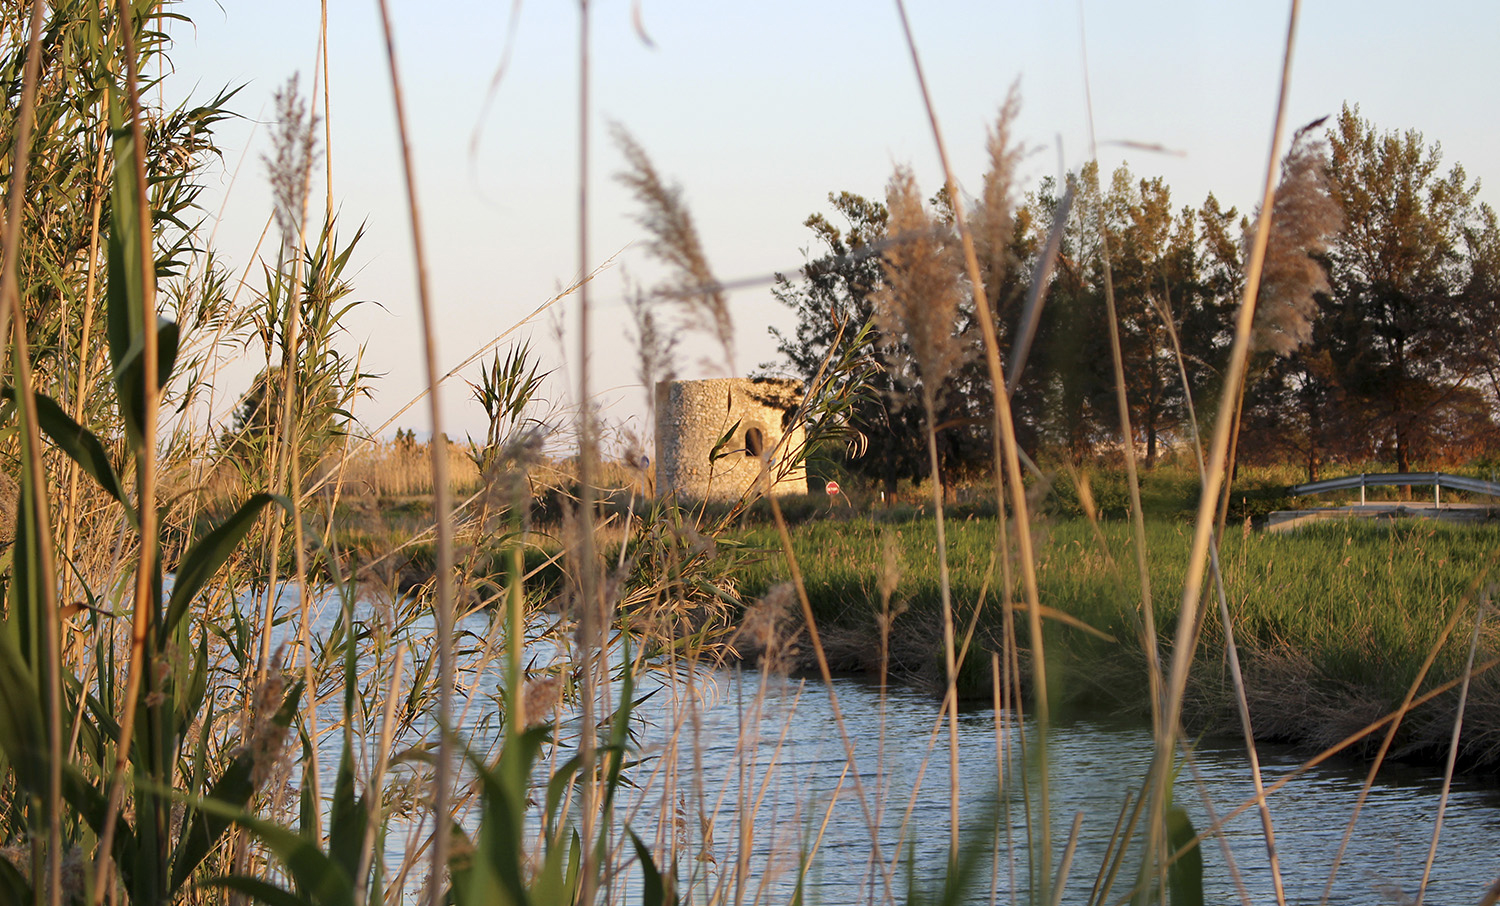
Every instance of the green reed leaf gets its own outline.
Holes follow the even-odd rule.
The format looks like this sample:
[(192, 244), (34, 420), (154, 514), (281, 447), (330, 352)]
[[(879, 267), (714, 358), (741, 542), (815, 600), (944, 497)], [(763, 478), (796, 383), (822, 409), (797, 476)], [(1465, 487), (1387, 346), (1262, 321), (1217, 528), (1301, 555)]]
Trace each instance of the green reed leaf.
[[(36, 424), (54, 443), (107, 492), (123, 505), (130, 522), (135, 522), (135, 511), (125, 493), (110, 457), (93, 432), (79, 424), (50, 397), (36, 392)], [(0, 393), (9, 403), (15, 401), (15, 388), (8, 387)]]
[(642, 906), (665, 906), (670, 903), (675, 906), (680, 902), (674, 891), (669, 899), (667, 892), (667, 887), (662, 875), (646, 845), (632, 829), (626, 828), (627, 832), (637, 855), (643, 876)]
[(329, 854), (353, 878), (358, 872), (369, 813), (365, 802), (355, 796), (354, 765), (350, 737), (345, 734), (335, 786), (329, 826)]
[(193, 599), (235, 551), (264, 508), (273, 502), (281, 506), (289, 513), (293, 512), (291, 501), (279, 494), (257, 493), (249, 498), (237, 511), (195, 543), (182, 558), (170, 596), (166, 618), (161, 628), (161, 640), (166, 641), (186, 614)]
[[(277, 898), (266, 902), (310, 904), (314, 906), (355, 906), (353, 884), (341, 866), (320, 850), (315, 842), (273, 822), (256, 817), (238, 809), (226, 808), (210, 799), (199, 804), (203, 810), (232, 818), (233, 822), (251, 833), (281, 861), (299, 889), (300, 897), (281, 891), (287, 898)], [(204, 883), (219, 886), (243, 885), (248, 879), (241, 876), (221, 876)]]
[(31, 887), (27, 882), (25, 878), (7, 858), (0, 857), (0, 901), (19, 904), (32, 902), (34, 895)]
[(1179, 806), (1173, 806), (1166, 814), (1168, 849), (1174, 853), (1186, 847), (1190, 847), (1168, 867), (1169, 903), (1173, 906), (1204, 906), (1203, 884), (1203, 862), (1201, 849), (1195, 842), (1196, 833), (1192, 823), (1185, 810)]
[(715, 443), (711, 449), (709, 456), (710, 463), (714, 463), (736, 452), (727, 448), (734, 440), (742, 423), (737, 419)]
[(221, 876), (205, 882), (205, 886), (216, 886), (245, 894), (268, 906), (307, 906), (309, 901), (270, 883), (259, 879), (243, 876)]
[[(128, 433), (137, 446), (144, 435), (144, 426), (148, 416), (144, 408), (144, 343), (138, 334), (125, 352), (115, 374), (116, 389)], [(163, 318), (157, 318), (158, 337), (157, 390), (165, 387), (175, 363), (179, 342), (179, 329), (176, 323)]]

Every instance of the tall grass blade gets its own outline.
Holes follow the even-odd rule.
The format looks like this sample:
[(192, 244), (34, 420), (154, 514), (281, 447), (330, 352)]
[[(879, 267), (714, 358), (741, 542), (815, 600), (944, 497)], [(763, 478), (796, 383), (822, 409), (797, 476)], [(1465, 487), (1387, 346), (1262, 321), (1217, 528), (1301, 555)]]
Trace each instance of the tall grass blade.
[[(433, 505), (437, 527), (436, 590), (435, 612), (438, 637), (439, 683), (439, 705), (437, 719), (439, 730), (438, 762), (434, 780), (434, 825), (437, 830), (432, 847), (431, 877), (438, 878), (448, 863), (448, 828), (453, 751), (451, 737), (451, 700), (454, 683), (453, 646), (453, 534), (451, 488), (439, 393), (440, 381), (437, 370), (436, 327), (431, 298), (412, 153), (388, 4), (380, 0), (379, 7), (401, 150), (412, 237), (424, 348), (424, 365), (429, 400), (432, 443), (430, 447), (434, 494)], [(438, 906), (441, 884), (431, 884), (433, 906)]]
[(264, 493), (254, 494), (229, 517), (197, 541), (182, 558), (179, 565), (165, 616), (160, 628), (160, 642), (164, 644), (186, 615), (193, 600), (213, 576), (235, 552), (253, 527), (262, 510), (273, 502), (291, 512), (291, 501), (281, 495)]
[[(896, 0), (897, 10), (938, 155), (943, 168), (948, 200), (952, 205), (982, 336), (994, 403), (995, 487), (999, 513), (1005, 513), (1005, 488), (1010, 488), (1012, 517), (1016, 523), (1017, 552), (1029, 614), (1035, 701), (1039, 728), (1036, 760), (1040, 790), (1039, 845), (1042, 865), (1050, 865), (1050, 786), (1047, 745), (1051, 713), (1037, 579), (1028, 508), (1019, 463), (1020, 452), (1001, 363), (997, 330), (989, 307), (974, 243), (955, 176), (946, 149), (903, 0)], [(1049, 881), (1045, 868), (1040, 875), (1043, 901)]]
[(1291, 68), (1301, 0), (1292, 0), (1288, 21), (1278, 101), (1276, 107), (1260, 217), (1254, 237), (1241, 304), (1236, 316), (1234, 337), (1211, 440), (1195, 521), (1188, 567), (1184, 581), (1170, 671), (1168, 675), (1162, 719), (1159, 724), (1155, 770), (1158, 780), (1153, 798), (1151, 827), (1157, 826), (1164, 816), (1168, 794), (1170, 760), (1195, 650), (1203, 579), (1219, 507), (1219, 491), (1225, 480), (1233, 415), (1243, 389), (1243, 378), (1252, 335), (1258, 289), (1270, 231), (1270, 221), (1286, 115)]
[(1444, 772), (1441, 791), (1439, 796), (1431, 841), (1416, 899), (1416, 906), (1422, 906), (1435, 860), (1449, 799), (1473, 672), (1489, 602), (1489, 588), (1479, 598), (1474, 620), (1474, 625), (1470, 646), (1464, 668)]
[(680, 900), (673, 889), (669, 896), (669, 887), (646, 845), (634, 831), (626, 829), (636, 854), (643, 877), (641, 906), (678, 906)]
[(1166, 814), (1166, 840), (1169, 851), (1179, 854), (1168, 868), (1168, 881), (1170, 896), (1170, 906), (1203, 906), (1205, 900), (1203, 890), (1203, 870), (1202, 855), (1192, 823), (1184, 808), (1174, 805)]
[(0, 901), (12, 904), (22, 904), (34, 902), (34, 893), (32, 888), (25, 878), (11, 863), (8, 859), (0, 858)]

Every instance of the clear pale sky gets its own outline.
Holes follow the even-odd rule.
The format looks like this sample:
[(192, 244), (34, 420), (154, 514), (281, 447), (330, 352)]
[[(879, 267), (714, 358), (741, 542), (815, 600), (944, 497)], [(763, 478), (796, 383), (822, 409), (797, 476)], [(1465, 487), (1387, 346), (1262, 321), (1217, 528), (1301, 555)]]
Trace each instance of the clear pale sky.
[[(592, 44), (591, 250), (597, 262), (622, 249), (617, 265), (594, 284), (596, 356), (592, 381), (609, 418), (638, 423), (645, 409), (621, 298), (621, 270), (649, 283), (655, 272), (639, 244), (630, 201), (611, 178), (623, 163), (607, 134), (611, 121), (628, 128), (663, 173), (682, 185), (716, 274), (725, 281), (797, 270), (810, 237), (801, 222), (840, 189), (880, 198), (894, 164), (911, 164), (929, 194), (942, 180), (894, 4), (877, 0), (637, 1), (649, 47), (632, 24), (633, 0), (594, 0)], [(1089, 158), (1084, 43), (1102, 166), (1166, 179), (1177, 205), (1199, 205), (1209, 191), (1244, 212), (1254, 207), (1264, 178), (1288, 13), (1286, 3), (1189, 0), (1054, 2), (908, 0), (913, 27), (959, 181), (972, 189), (982, 176), (984, 137), (1012, 83), (1019, 83), (1023, 107), (1015, 132), (1033, 151), (1024, 164), (1025, 185)], [(577, 274), (578, 12), (575, 3), (541, 0), (523, 4), (511, 36), (511, 3), (390, 1), (415, 150), (444, 372), (517, 321)], [(1500, 5), (1487, 0), (1414, 3), (1382, 0), (1308, 0), (1303, 6), (1292, 76), (1289, 127), (1355, 104), (1381, 129), (1418, 129), (1472, 176), (1499, 181)], [(347, 235), (363, 222), (367, 232), (356, 254), (356, 298), (373, 300), (352, 323), (347, 346), (366, 343), (365, 368), (384, 374), (356, 414), (372, 430), (421, 389), (422, 366), (410, 237), (389, 83), (376, 4), (329, 0), (333, 194)], [(261, 0), (255, 3), (187, 1), (179, 7), (194, 23), (177, 27), (169, 95), (203, 97), (224, 86), (245, 86), (233, 103), (244, 118), (221, 129), (225, 166), (209, 175), (208, 214), (217, 219), (216, 246), (241, 271), (269, 214), (264, 163), (271, 93), (297, 72), (305, 92), (313, 82), (318, 29), (316, 0)], [(791, 326), (787, 312), (761, 287), (735, 292), (736, 370), (747, 373), (775, 356), (767, 325)], [(567, 301), (528, 331), (546, 367), (576, 367), (576, 302)], [(444, 389), (449, 434), (482, 433), (481, 413), (457, 380)], [(713, 341), (688, 338), (678, 368), (683, 377), (723, 374), (700, 364)], [(514, 54), (486, 113), (483, 99), (509, 39)], [(425, 404), (397, 422), (426, 433)], [(558, 405), (569, 402), (568, 380), (557, 379), (547, 393)], [(248, 384), (248, 372), (224, 380), (226, 394)], [(1172, 155), (1139, 149), (1124, 142), (1164, 146)], [(1496, 184), (1486, 183), (1481, 197), (1496, 205)]]

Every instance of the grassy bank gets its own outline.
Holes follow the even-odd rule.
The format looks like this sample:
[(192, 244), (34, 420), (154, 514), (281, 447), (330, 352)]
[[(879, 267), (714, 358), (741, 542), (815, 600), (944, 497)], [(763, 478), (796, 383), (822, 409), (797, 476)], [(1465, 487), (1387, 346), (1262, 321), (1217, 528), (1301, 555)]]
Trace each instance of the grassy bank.
[[(1327, 746), (1396, 708), (1431, 650), (1438, 652), (1423, 689), (1458, 676), (1468, 651), (1471, 617), (1444, 638), (1445, 626), (1457, 608), (1470, 608), (1473, 590), (1489, 580), (1496, 536), (1494, 528), (1454, 526), (1415, 520), (1388, 526), (1335, 522), (1284, 535), (1233, 528), (1223, 541), (1222, 562), (1234, 633), (1243, 659), (1257, 736)], [(810, 522), (796, 527), (791, 537), (815, 615), (843, 669), (878, 670), (882, 578), (896, 572), (890, 654), (892, 667), (933, 685), (941, 685), (940, 600), (932, 520), (888, 524), (864, 518)], [(1128, 524), (1061, 519), (1042, 524), (1035, 533), (1041, 602), (1062, 614), (1045, 621), (1053, 699), (1081, 706), (1100, 704), (1147, 713), (1149, 705), (1141, 631), (1141, 603)], [(961, 626), (973, 619), (978, 650), (968, 658), (971, 694), (989, 695), (988, 652), (1001, 650), (1005, 594), (993, 551), (996, 526), (991, 518), (950, 521), (947, 535), (955, 611)], [(1230, 730), (1237, 726), (1224, 668), (1225, 633), (1216, 605), (1209, 604), (1201, 634), (1187, 717), (1196, 727)], [(1173, 637), (1190, 542), (1190, 525), (1155, 519), (1147, 524), (1149, 583), (1160, 634)], [(1500, 682), (1485, 674), (1470, 693), (1463, 750), (1472, 766), (1500, 767)], [(752, 528), (741, 537), (753, 551), (741, 573), (741, 592), (752, 597), (764, 594), (788, 575), (773, 528)], [(1453, 696), (1445, 696), (1413, 715), (1397, 748), (1416, 756), (1445, 744), (1453, 716)], [(1500, 651), (1500, 632), (1491, 624), (1481, 635), (1480, 662)], [(1108, 640), (1066, 621), (1086, 624)], [(1018, 584), (1008, 598), (1021, 601)]]

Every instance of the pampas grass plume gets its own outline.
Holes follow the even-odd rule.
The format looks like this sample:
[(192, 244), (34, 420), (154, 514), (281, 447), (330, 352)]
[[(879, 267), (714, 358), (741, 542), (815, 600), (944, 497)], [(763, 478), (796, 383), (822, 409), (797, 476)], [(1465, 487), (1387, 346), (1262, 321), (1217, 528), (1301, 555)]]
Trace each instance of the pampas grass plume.
[(951, 244), (942, 240), (947, 231), (935, 219), (922, 198), (910, 168), (898, 166), (889, 183), (887, 191), (889, 249), (884, 254), (885, 283), (876, 296), (875, 312), (878, 326), (888, 337), (905, 339), (911, 366), (915, 366), (925, 391), (936, 395), (943, 383), (961, 363), (965, 355), (953, 330), (959, 319), (960, 273)]
[(1311, 339), (1317, 308), (1316, 295), (1330, 291), (1326, 271), (1318, 259), (1328, 251), (1330, 240), (1343, 228), (1343, 212), (1329, 190), (1326, 172), (1326, 142), (1309, 134), (1321, 121), (1299, 130), (1282, 165), (1282, 177), (1275, 194), (1271, 226), (1261, 284), (1260, 305), (1256, 313), (1254, 340), (1256, 348), (1281, 356), (1289, 355)]

